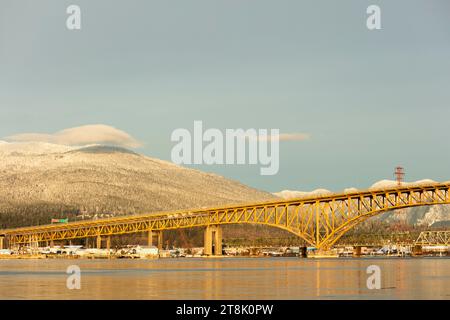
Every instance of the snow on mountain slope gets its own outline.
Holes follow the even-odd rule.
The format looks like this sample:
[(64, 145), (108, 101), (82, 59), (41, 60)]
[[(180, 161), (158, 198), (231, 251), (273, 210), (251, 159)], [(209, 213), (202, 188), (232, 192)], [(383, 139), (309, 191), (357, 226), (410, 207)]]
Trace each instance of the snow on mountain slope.
[[(387, 180), (382, 180), (375, 183), (369, 188), (370, 190), (383, 189), (394, 188), (398, 187), (398, 183), (397, 181)], [(430, 179), (424, 179), (419, 181), (411, 182), (402, 182), (401, 186), (405, 187), (410, 186), (415, 186), (438, 183), (437, 182)]]
[(320, 196), (329, 194), (333, 193), (331, 191), (324, 189), (316, 189), (316, 190), (309, 192), (285, 190), (273, 194), (276, 196), (284, 199), (297, 198), (303, 198), (307, 197)]
[(45, 154), (66, 152), (72, 150), (74, 150), (81, 147), (73, 147), (42, 142), (17, 142), (11, 143), (4, 141), (0, 141), (0, 156), (21, 155), (32, 155)]
[(179, 166), (169, 162), (144, 156), (123, 148), (95, 145), (84, 147), (72, 147), (43, 143), (0, 143), (0, 218), (4, 220), (18, 213), (24, 216), (31, 214), (37, 215), (56, 214), (66, 208), (71, 208), (87, 215), (118, 214), (131, 214), (190, 208), (197, 208), (259, 200), (268, 200), (274, 198), (272, 194), (254, 189), (221, 176)]

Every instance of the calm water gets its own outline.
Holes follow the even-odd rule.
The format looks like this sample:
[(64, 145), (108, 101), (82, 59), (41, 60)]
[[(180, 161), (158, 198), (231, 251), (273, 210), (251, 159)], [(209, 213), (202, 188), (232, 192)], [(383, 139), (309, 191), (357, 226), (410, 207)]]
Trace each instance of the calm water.
[[(450, 258), (423, 258), (389, 259), (385, 258), (349, 259), (252, 258), (191, 259), (126, 260), (0, 260), (0, 299), (318, 299), (450, 299)], [(370, 265), (379, 265), (382, 273), (382, 288), (378, 290), (369, 290), (366, 286), (367, 277), (366, 268)], [(67, 266), (77, 264), (81, 269), (81, 290), (66, 289)]]

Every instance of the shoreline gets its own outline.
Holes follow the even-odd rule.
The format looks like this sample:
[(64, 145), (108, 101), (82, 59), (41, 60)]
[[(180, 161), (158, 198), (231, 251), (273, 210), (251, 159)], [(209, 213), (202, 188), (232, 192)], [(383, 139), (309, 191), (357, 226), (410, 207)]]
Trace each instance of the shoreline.
[(339, 260), (362, 259), (404, 259), (437, 258), (450, 258), (450, 255), (409, 255), (405, 256), (387, 255), (371, 255), (349, 256), (337, 256), (325, 255), (304, 257), (294, 256), (276, 256), (278, 257), (270, 256), (231, 256), (227, 255), (217, 256), (203, 256), (181, 257), (135, 257), (131, 258), (100, 256), (57, 256), (35, 255), (0, 255), (0, 261), (13, 260), (160, 260), (158, 259), (167, 260), (190, 259), (229, 259), (238, 258), (253, 259), (257, 258), (268, 259), (280, 259), (287, 258), (303, 260), (322, 260), (326, 259)]

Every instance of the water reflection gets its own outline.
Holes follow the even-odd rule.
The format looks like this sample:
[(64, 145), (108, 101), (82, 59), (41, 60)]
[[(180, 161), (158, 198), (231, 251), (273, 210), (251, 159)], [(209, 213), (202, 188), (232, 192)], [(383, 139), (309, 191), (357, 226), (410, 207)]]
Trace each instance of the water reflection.
[[(368, 259), (320, 259), (276, 258), (223, 258), (219, 259), (171, 259), (149, 260), (0, 260), (0, 299), (318, 299), (450, 299), (450, 259), (443, 258), (399, 259), (374, 258)], [(370, 265), (379, 265), (382, 273), (382, 290), (369, 290), (366, 286), (367, 277), (366, 268)], [(79, 265), (82, 273), (81, 290), (70, 290), (66, 289), (67, 267), (73, 264)]]

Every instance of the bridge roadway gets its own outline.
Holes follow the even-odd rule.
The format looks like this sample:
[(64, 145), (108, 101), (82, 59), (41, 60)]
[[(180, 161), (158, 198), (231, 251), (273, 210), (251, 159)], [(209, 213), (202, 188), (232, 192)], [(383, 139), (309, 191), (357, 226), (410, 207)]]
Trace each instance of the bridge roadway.
[(349, 193), (339, 193), (313, 197), (252, 203), (218, 207), (153, 213), (94, 220), (79, 221), (62, 224), (44, 225), (0, 230), (0, 247), (6, 243), (8, 247), (45, 244), (74, 239), (96, 238), (98, 248), (106, 237), (107, 248), (110, 244), (110, 237), (114, 235), (148, 232), (148, 243), (153, 245), (153, 237), (157, 237), (158, 246), (162, 246), (162, 231), (168, 230), (197, 227), (205, 227), (205, 254), (221, 254), (222, 235), (221, 226), (231, 224), (257, 224), (270, 226), (286, 230), (296, 235), (309, 245), (325, 250), (331, 248), (338, 239), (355, 226), (376, 215), (392, 210), (411, 207), (450, 204), (450, 182), (423, 185), (405, 186), (380, 190), (368, 190)]

